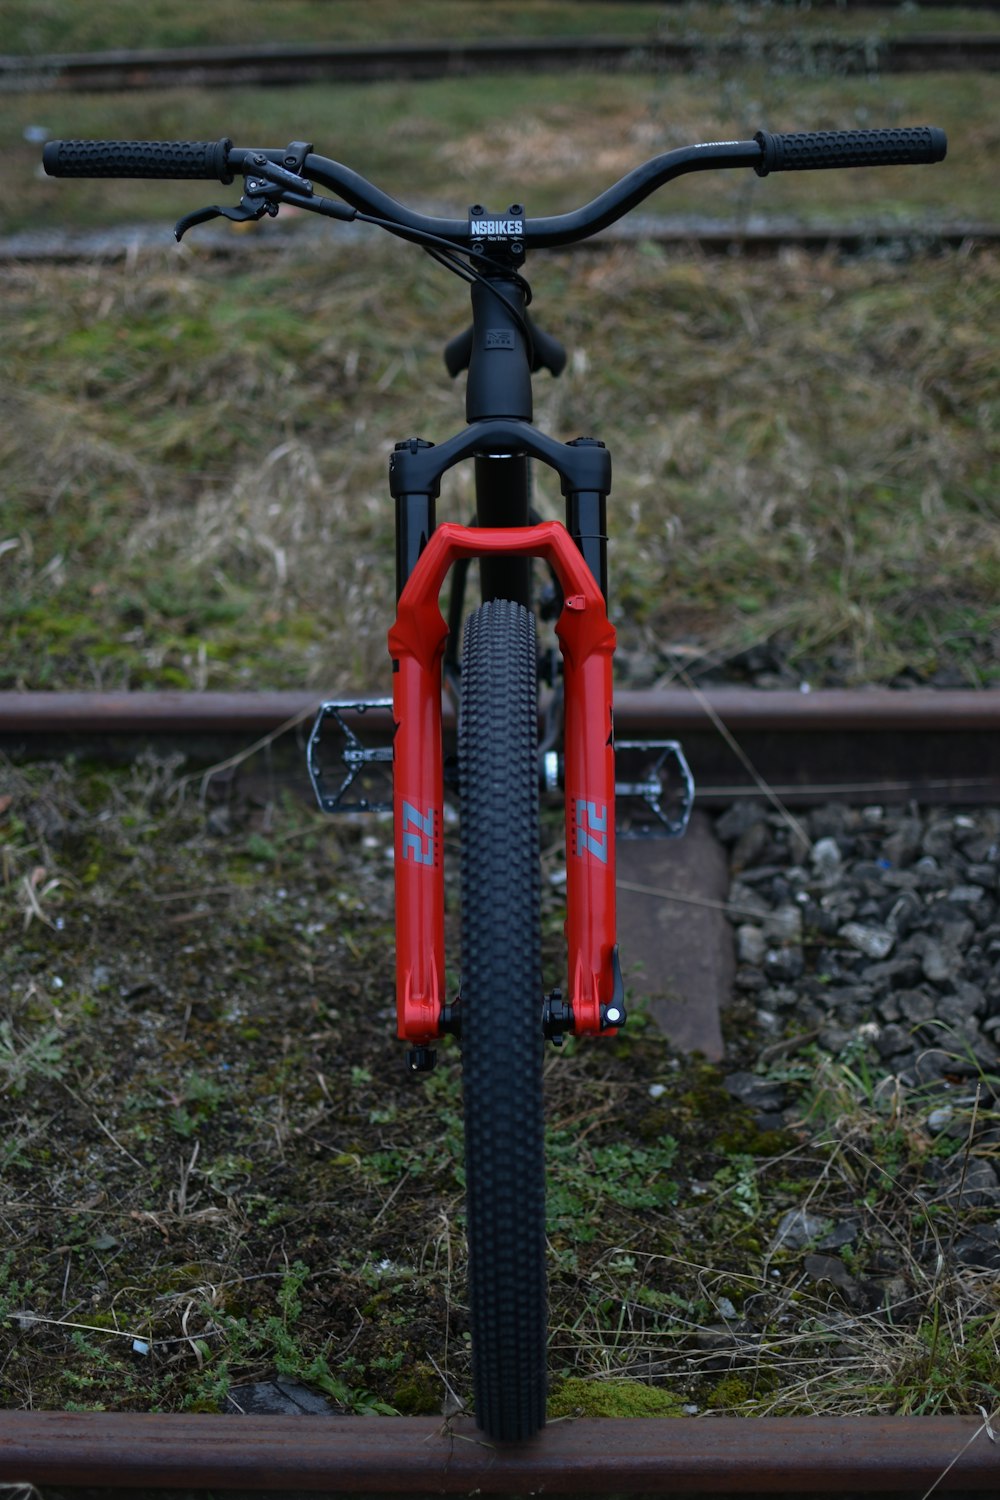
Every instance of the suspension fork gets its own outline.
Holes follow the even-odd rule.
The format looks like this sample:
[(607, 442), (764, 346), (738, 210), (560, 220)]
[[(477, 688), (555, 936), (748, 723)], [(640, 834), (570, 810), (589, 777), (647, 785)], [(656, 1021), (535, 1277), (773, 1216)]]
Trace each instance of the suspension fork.
[(567, 886), (567, 938), (570, 988), (569, 1009), (561, 1028), (588, 1035), (607, 1030), (620, 1020), (621, 982), (615, 938), (614, 761), (612, 722), (612, 659), (615, 637), (600, 586), (574, 538), (557, 522), (517, 528), (472, 528), (443, 524), (429, 536), (403, 587), (389, 640), (394, 686), (394, 812), (397, 952), (397, 1018), (400, 1037), (422, 1048), (442, 1033), (444, 1017), (443, 759), (441, 724), (441, 666), (447, 629), (437, 603), (450, 565), (468, 557), (542, 557), (559, 578), (565, 602), (556, 628), (564, 663)]

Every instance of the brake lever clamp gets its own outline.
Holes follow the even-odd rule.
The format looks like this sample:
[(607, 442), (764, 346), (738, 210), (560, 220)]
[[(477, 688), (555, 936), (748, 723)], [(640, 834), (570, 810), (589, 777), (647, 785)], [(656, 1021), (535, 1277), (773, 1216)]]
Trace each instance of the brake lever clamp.
[(175, 226), (175, 237), (179, 242), (188, 229), (216, 217), (223, 217), (235, 223), (255, 222), (265, 216), (276, 217), (284, 193), (293, 192), (307, 198), (313, 197), (314, 187), (312, 182), (300, 174), (306, 157), (313, 149), (311, 142), (292, 141), (287, 148), (281, 164), (273, 162), (261, 151), (247, 157), (247, 165), (255, 170), (244, 176), (244, 191), (238, 206), (231, 208), (214, 205), (195, 211), (181, 218)]
[[(271, 161), (263, 152), (255, 152), (247, 157), (245, 164), (253, 170), (253, 181), (259, 188), (282, 187), (308, 197), (313, 196), (314, 188), (312, 182), (301, 175), (301, 168), (306, 156), (312, 149), (311, 144), (293, 141), (287, 149), (282, 164)], [(248, 189), (252, 181), (249, 175), (246, 179)]]

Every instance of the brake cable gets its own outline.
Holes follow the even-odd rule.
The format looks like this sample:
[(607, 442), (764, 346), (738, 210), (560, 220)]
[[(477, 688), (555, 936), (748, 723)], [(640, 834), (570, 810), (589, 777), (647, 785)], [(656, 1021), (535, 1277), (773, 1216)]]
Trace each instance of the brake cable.
[[(362, 222), (381, 228), (397, 237), (419, 245), (438, 263), (469, 284), (478, 283), (488, 288), (509, 313), (525, 340), (529, 353), (534, 349), (530, 325), (523, 313), (500, 289), (494, 279), (482, 273), (472, 263), (473, 258), (492, 264), (487, 256), (455, 246), (452, 241), (424, 230), (411, 228), (382, 217), (365, 213), (349, 205), (315, 194), (312, 183), (297, 172), (272, 162), (259, 152), (251, 160), (252, 172), (244, 174), (244, 192), (238, 207), (230, 208), (214, 205), (190, 213), (179, 220), (174, 228), (178, 242), (189, 229), (214, 217), (224, 217), (234, 222), (255, 221), (266, 215), (276, 217), (281, 202), (345, 222)], [(289, 149), (288, 161), (298, 167), (310, 147), (296, 141)], [(515, 271), (511, 279), (522, 293), (525, 307), (531, 303), (531, 287), (523, 277)]]
[[(488, 257), (471, 250), (461, 250), (448, 240), (425, 231), (406, 228), (395, 224), (391, 221), (357, 211), (354, 216), (357, 221), (372, 224), (424, 248), (431, 258), (469, 284), (478, 283), (488, 288), (510, 314), (524, 337), (529, 351), (534, 347), (529, 323), (522, 312), (500, 289), (494, 279), (481, 273), (471, 262), (473, 257), (491, 265)], [(530, 285), (524, 277), (515, 271), (510, 279), (523, 292), (525, 308), (530, 305), (532, 294)], [(331, 200), (319, 199), (325, 203)]]

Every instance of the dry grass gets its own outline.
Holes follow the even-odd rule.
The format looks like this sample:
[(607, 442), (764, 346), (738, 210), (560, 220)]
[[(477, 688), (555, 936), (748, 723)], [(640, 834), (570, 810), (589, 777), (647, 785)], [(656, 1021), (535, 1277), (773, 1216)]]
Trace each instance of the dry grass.
[[(993, 1273), (962, 1264), (954, 1252), (968, 1224), (953, 1191), (935, 1191), (926, 1168), (935, 1164), (951, 1182), (974, 1160), (992, 1159), (991, 1131), (996, 1109), (981, 1111), (974, 1092), (955, 1126), (968, 1134), (935, 1144), (925, 1122), (934, 1099), (906, 1091), (892, 1077), (862, 1084), (856, 1071), (822, 1054), (796, 1070), (805, 1092), (799, 1144), (766, 1160), (736, 1157), (710, 1180), (692, 1183), (679, 1208), (681, 1250), (674, 1254), (647, 1253), (642, 1230), (605, 1250), (590, 1272), (596, 1289), (554, 1340), (555, 1353), (589, 1380), (642, 1379), (675, 1391), (706, 1389), (708, 1407), (751, 1415), (941, 1414), (1000, 1408), (1000, 1310)], [(792, 1191), (797, 1211), (817, 1224), (809, 1244), (785, 1248), (773, 1230)], [(823, 1249), (823, 1235), (845, 1229), (839, 1248)]]
[[(440, 271), (377, 244), (324, 261), (299, 255), (250, 265), (151, 256), (125, 266), (6, 271), (12, 355), (3, 391), (6, 503), (0, 567), (10, 642), (4, 686), (313, 686), (354, 691), (380, 682), (392, 599), (392, 505), (386, 493), (386, 460), (394, 439), (416, 433), (438, 439), (461, 425), (460, 396), (439, 367), (438, 346), (464, 318), (461, 295)], [(999, 268), (992, 255), (846, 263), (789, 252), (778, 263), (713, 259), (640, 247), (538, 264), (536, 313), (573, 351), (563, 379), (538, 379), (538, 423), (561, 437), (592, 430), (609, 442), (616, 462), (611, 511), (613, 605), (631, 680), (654, 682), (678, 656), (702, 674), (764, 640), (813, 684), (914, 679), (985, 685), (997, 677), (1000, 634), (995, 421), (998, 372), (988, 324)], [(466, 519), (471, 503), (465, 473), (447, 483), (440, 514)], [(558, 489), (539, 475), (539, 507), (559, 516)]]

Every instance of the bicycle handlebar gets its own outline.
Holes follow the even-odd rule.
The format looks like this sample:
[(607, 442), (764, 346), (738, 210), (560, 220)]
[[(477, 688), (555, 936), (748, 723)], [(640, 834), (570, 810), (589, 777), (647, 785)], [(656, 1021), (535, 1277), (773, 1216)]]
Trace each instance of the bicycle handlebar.
[[(944, 159), (947, 147), (945, 132), (932, 126), (881, 130), (811, 132), (782, 135), (760, 131), (752, 140), (714, 142), (680, 148), (648, 160), (578, 210), (557, 216), (524, 220), (522, 239), (526, 247), (549, 247), (576, 242), (610, 225), (669, 180), (688, 172), (718, 168), (753, 167), (760, 176), (776, 171), (860, 166), (931, 163)], [(59, 177), (194, 178), (232, 182), (236, 173), (248, 171), (290, 187), (295, 179), (287, 170), (285, 150), (236, 148), (225, 138), (213, 142), (50, 141), (44, 147), (43, 164), (47, 175)], [(336, 217), (373, 216), (389, 229), (418, 236), (432, 236), (465, 247), (469, 239), (469, 221), (438, 218), (414, 212), (347, 167), (310, 151), (297, 168), (300, 184), (304, 178), (328, 188), (353, 208), (354, 214), (320, 197), (293, 196), (296, 205)]]

